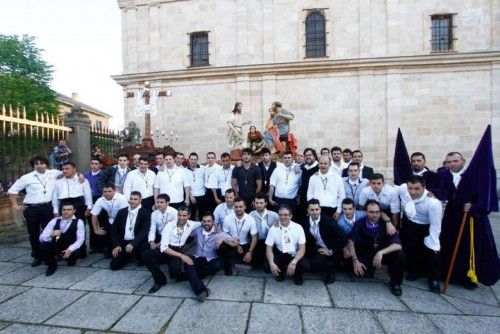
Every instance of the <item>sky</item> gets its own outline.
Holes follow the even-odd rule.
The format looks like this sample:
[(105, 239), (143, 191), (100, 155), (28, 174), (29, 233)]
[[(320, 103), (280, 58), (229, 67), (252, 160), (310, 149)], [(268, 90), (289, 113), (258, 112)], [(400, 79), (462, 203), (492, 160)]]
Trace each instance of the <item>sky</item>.
[(110, 76), (122, 73), (121, 38), (121, 13), (115, 0), (0, 0), (0, 34), (9, 35), (19, 35), (28, 34), (36, 38), (35, 42), (38, 48), (43, 49), (42, 56), (48, 63), (54, 66), (53, 80), (51, 84), (51, 88), (69, 97), (74, 92), (78, 93), (80, 101), (113, 116), (109, 127), (116, 129), (123, 127), (123, 90)]

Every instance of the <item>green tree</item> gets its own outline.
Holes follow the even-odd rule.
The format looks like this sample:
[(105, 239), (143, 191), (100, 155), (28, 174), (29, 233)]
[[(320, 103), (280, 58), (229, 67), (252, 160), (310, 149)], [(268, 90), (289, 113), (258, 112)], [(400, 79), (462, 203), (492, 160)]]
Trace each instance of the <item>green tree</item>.
[(36, 48), (35, 38), (24, 34), (21, 38), (15, 35), (12, 36), (0, 35), (0, 104), (11, 105), (14, 107), (25, 107), (28, 118), (34, 119), (35, 112), (58, 115), (58, 106), (55, 94), (49, 87), (52, 77), (53, 70), (51, 65), (44, 61), (41, 56), (41, 49)]

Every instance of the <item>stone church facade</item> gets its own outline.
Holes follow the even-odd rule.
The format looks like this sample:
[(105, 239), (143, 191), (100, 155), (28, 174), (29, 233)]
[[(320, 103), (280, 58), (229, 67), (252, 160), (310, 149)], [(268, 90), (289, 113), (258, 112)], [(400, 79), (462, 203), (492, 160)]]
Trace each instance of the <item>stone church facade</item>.
[(409, 151), (421, 151), (426, 154), (429, 166), (436, 169), (448, 151), (461, 151), (469, 160), (487, 124), (492, 124), (495, 157), (500, 157), (500, 0), (398, 0), (124, 0), (117, 0), (122, 13), (123, 73), (113, 77), (124, 88), (125, 122), (134, 121), (143, 127), (143, 119), (137, 116), (134, 95), (148, 80), (152, 88), (164, 93), (157, 99), (157, 112), (152, 117), (152, 128), (174, 133), (173, 147), (187, 154), (195, 150), (202, 156), (211, 149), (219, 154), (227, 150), (226, 122), (236, 101), (243, 102), (243, 117), (262, 129), (266, 121), (269, 106), (276, 99), (295, 114), (291, 129), (298, 139), (300, 149), (338, 146), (363, 150), (367, 165), (390, 175), (397, 127), (401, 127)]

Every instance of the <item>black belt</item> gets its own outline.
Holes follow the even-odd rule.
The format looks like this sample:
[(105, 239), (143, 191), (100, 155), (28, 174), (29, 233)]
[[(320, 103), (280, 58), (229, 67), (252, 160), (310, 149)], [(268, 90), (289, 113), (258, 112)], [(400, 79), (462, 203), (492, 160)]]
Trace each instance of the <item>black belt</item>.
[(42, 203), (35, 203), (25, 204), (26, 207), (39, 207), (47, 205), (51, 205), (51, 202), (46, 202)]

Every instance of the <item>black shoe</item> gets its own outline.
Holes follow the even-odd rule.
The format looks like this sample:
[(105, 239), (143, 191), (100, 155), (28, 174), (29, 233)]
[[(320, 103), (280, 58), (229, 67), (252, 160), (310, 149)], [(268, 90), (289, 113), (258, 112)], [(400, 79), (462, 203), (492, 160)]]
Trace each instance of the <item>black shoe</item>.
[(408, 273), (406, 276), (406, 280), (411, 282), (415, 281), (420, 277), (417, 274), (413, 273)]
[(278, 275), (279, 276), (275, 276), (275, 280), (278, 282), (282, 282), (284, 280), (284, 276)]
[(93, 255), (91, 254), (95, 254), (99, 252), (97, 249), (91, 249), (88, 254)]
[(400, 285), (398, 284), (391, 284), (390, 286), (390, 290), (393, 295), (397, 296), (401, 296), (402, 294), (402, 289)]
[(83, 259), (87, 258), (87, 253), (86, 249), (84, 250), (83, 250), (80, 256), (81, 259)]
[(225, 276), (231, 276), (233, 275), (233, 271), (232, 268), (225, 268), (224, 271)]
[(146, 264), (141, 260), (142, 261), (137, 261), (136, 265), (138, 266), (136, 267), (142, 267)]
[(106, 251), (105, 253), (104, 251), (104, 257), (105, 259), (109, 259), (112, 258), (111, 252)]
[(49, 266), (47, 269), (46, 274), (45, 272), (45, 276), (50, 276), (54, 274), (57, 268), (56, 266), (52, 267), (53, 266)]
[(470, 282), (470, 283), (464, 285), (464, 288), (468, 290), (476, 290), (478, 287), (479, 286), (475, 283)]
[(196, 298), (198, 302), (202, 303), (206, 300), (210, 293), (210, 291), (209, 289), (205, 289), (207, 290), (202, 291)]
[(336, 278), (336, 274), (334, 273), (328, 273), (325, 279), (324, 278), (324, 282), (326, 285), (333, 284), (335, 282)]
[(42, 260), (37, 258), (35, 258), (31, 264), (31, 267), (36, 267), (41, 265), (42, 264)]
[(294, 284), (299, 286), (302, 285), (303, 285), (304, 281), (302, 277), (296, 277), (298, 278), (294, 278)]
[(69, 260), (65, 261), (67, 262), (67, 266), (75, 266), (76, 262), (76, 259), (71, 259), (73, 260)]
[(429, 280), (428, 285), (429, 283), (429, 289), (431, 292), (440, 294), (441, 292), (440, 286), (438, 281), (434, 280)]
[(149, 295), (150, 294), (156, 293), (159, 289), (160, 290), (161, 287), (167, 283), (163, 284), (159, 284), (155, 283), (148, 291)]

